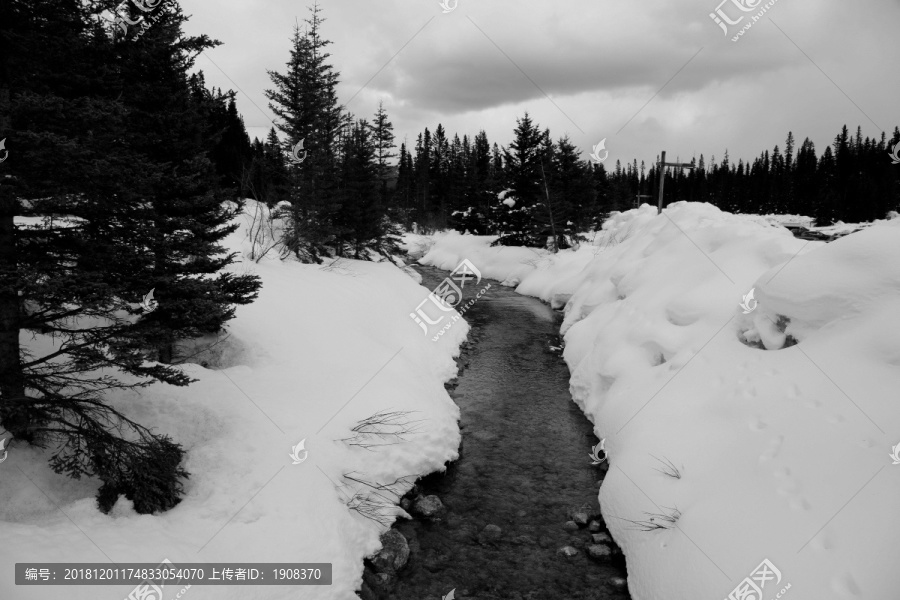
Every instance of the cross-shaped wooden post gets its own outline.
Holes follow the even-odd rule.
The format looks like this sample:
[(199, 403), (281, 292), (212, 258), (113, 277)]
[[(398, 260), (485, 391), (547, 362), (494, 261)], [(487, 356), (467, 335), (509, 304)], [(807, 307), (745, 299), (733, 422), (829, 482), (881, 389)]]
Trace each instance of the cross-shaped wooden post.
[(663, 205), (663, 199), (665, 175), (665, 171), (666, 167), (673, 167), (687, 169), (691, 169), (695, 168), (695, 164), (693, 161), (690, 163), (665, 163), (666, 155), (666, 151), (662, 151), (660, 161), (658, 164), (658, 170), (660, 181), (658, 205), (658, 214), (661, 214)]

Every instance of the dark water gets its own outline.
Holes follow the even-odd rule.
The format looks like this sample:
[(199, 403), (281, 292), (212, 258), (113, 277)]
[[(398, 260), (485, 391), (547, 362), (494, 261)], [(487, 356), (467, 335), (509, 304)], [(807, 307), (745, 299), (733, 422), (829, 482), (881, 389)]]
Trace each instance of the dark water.
[[(584, 548), (593, 542), (587, 529), (564, 530), (571, 508), (590, 504), (590, 513), (599, 515), (597, 489), (604, 470), (590, 465), (589, 451), (598, 441), (589, 422), (573, 402), (568, 392), (569, 373), (557, 349), (561, 316), (536, 299), (525, 297), (492, 281), (492, 288), (464, 314), (472, 329), (460, 363), (464, 367), (451, 394), (461, 410), (462, 445), (460, 458), (443, 474), (433, 474), (419, 482), (419, 493), (439, 495), (448, 512), (439, 522), (405, 521), (396, 527), (411, 541), (412, 554), (389, 598), (418, 600), (439, 599), (455, 588), (456, 600), (471, 598), (486, 599), (591, 600), (628, 598), (627, 592), (608, 583), (611, 576), (625, 577), (624, 561), (619, 557), (600, 563), (587, 557)], [(432, 290), (448, 273), (420, 266), (424, 286)], [(488, 523), (501, 527), (502, 533), (496, 543), (479, 543), (479, 534)], [(558, 553), (560, 546), (578, 547), (578, 554), (570, 559)], [(486, 281), (465, 287), (466, 301), (485, 285)]]

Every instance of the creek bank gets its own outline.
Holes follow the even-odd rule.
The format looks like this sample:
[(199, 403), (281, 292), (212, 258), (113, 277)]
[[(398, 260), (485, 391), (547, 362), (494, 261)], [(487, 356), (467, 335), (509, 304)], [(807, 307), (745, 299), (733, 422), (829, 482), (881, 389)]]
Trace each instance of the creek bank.
[[(359, 595), (365, 600), (439, 600), (455, 589), (455, 599), (627, 600), (625, 560), (609, 534), (597, 503), (597, 489), (606, 473), (606, 464), (592, 467), (588, 454), (597, 441), (591, 424), (572, 401), (568, 391), (569, 371), (560, 357), (559, 315), (540, 302), (496, 284), (467, 311), (466, 318), (472, 328), (457, 360), (458, 377), (445, 386), (460, 408), (462, 440), (458, 459), (445, 470), (422, 477), (399, 503), (413, 519), (397, 521), (383, 539), (384, 549), (365, 561), (364, 584)], [(425, 288), (434, 289), (447, 272), (419, 266)]]

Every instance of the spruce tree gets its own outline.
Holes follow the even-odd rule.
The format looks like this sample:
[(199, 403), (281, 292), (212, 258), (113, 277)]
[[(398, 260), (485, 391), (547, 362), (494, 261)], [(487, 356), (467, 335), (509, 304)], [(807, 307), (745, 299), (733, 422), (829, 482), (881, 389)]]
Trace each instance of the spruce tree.
[[(16, 141), (16, 161), (12, 170), (17, 186), (0, 185), (0, 424), (18, 440), (54, 450), (49, 460), (54, 470), (74, 477), (95, 476), (103, 482), (98, 495), (101, 509), (108, 510), (121, 493), (133, 501), (138, 513), (165, 510), (178, 503), (186, 473), (180, 465), (184, 450), (167, 437), (150, 431), (110, 405), (106, 396), (118, 389), (138, 389), (156, 381), (182, 386), (191, 382), (179, 369), (150, 361), (156, 334), (170, 338), (221, 323), (229, 302), (250, 300), (256, 280), (212, 275), (228, 261), (214, 257), (220, 221), (230, 213), (206, 201), (214, 196), (215, 170), (205, 155), (213, 146), (204, 134), (211, 129), (192, 99), (186, 75), (190, 54), (210, 42), (204, 38), (185, 38), (180, 35), (181, 13), (170, 6), (143, 38), (111, 43), (90, 6), (77, 0), (12, 2), (0, 26), (1, 61), (11, 60), (21, 67), (11, 73), (0, 67), (0, 134)], [(136, 304), (155, 285), (159, 285), (159, 314), (142, 315)], [(179, 297), (188, 314), (170, 318), (172, 297)], [(15, 224), (14, 216), (33, 217), (29, 224)], [(170, 115), (172, 108), (184, 108), (184, 114)], [(196, 313), (198, 303), (210, 314)], [(20, 347), (19, 338), (34, 340)], [(208, 279), (191, 281), (199, 273)]]
[(402, 143), (400, 148), (397, 181), (394, 198), (394, 203), (398, 208), (401, 221), (407, 229), (411, 229), (413, 223), (415, 219), (415, 210), (413, 201), (415, 196), (415, 177), (411, 154), (407, 150), (406, 144)]
[(431, 190), (432, 186), (431, 177), (431, 159), (432, 145), (431, 134), (427, 126), (422, 134), (417, 137), (414, 165), (416, 181), (416, 196), (417, 200), (418, 224), (428, 231), (433, 231), (435, 222), (431, 199)]
[(219, 44), (205, 37), (187, 38), (180, 31), (185, 18), (178, 5), (165, 5), (156, 14), (158, 20), (138, 41), (121, 43), (117, 47), (125, 59), (119, 65), (125, 84), (121, 97), (129, 109), (128, 129), (133, 148), (145, 156), (145, 167), (152, 165), (156, 170), (154, 181), (141, 190), (146, 202), (141, 227), (133, 233), (135, 242), (145, 244), (153, 263), (144, 270), (133, 272), (130, 283), (132, 294), (153, 288), (160, 307), (138, 325), (142, 341), (158, 348), (158, 360), (168, 363), (177, 360), (176, 345), (180, 340), (217, 332), (234, 316), (234, 306), (254, 301), (260, 284), (257, 276), (232, 274), (223, 270), (235, 261), (236, 253), (226, 253), (220, 243), (239, 226), (234, 220), (242, 209), (237, 187), (225, 188), (209, 155), (222, 141), (212, 106), (219, 105), (218, 111), (227, 110), (224, 97), (199, 88), (203, 80), (188, 75), (199, 52)]
[(505, 221), (504, 234), (494, 243), (498, 245), (521, 245), (528, 246), (543, 245), (547, 238), (541, 239), (540, 228), (536, 231), (535, 219), (536, 205), (543, 202), (544, 193), (542, 186), (541, 161), (546, 152), (544, 132), (540, 131), (527, 113), (521, 118), (517, 119), (517, 126), (514, 131), (515, 138), (508, 149), (504, 149), (504, 185), (511, 190), (511, 198), (517, 203), (508, 210)]
[(370, 126), (375, 152), (374, 158), (377, 166), (377, 175), (380, 183), (379, 188), (380, 199), (383, 206), (388, 207), (388, 182), (391, 177), (393, 169), (390, 161), (398, 155), (393, 151), (395, 147), (393, 126), (383, 105), (380, 100), (378, 109)]
[(279, 129), (287, 135), (286, 149), (291, 148), (302, 142), (306, 156), (303, 162), (290, 164), (290, 202), (289, 225), (285, 233), (284, 243), (301, 261), (320, 262), (319, 256), (328, 252), (328, 246), (334, 246), (334, 250), (339, 250), (334, 229), (335, 211), (340, 210), (337, 202), (338, 168), (337, 146), (341, 130), (348, 122), (338, 102), (336, 90), (340, 75), (328, 61), (331, 55), (324, 49), (332, 43), (322, 37), (321, 28), (325, 21), (319, 14), (321, 10), (316, 3), (310, 10), (311, 16), (305, 20), (306, 29), (295, 28), (286, 73), (268, 72), (274, 87), (266, 92), (271, 110), (280, 118)]

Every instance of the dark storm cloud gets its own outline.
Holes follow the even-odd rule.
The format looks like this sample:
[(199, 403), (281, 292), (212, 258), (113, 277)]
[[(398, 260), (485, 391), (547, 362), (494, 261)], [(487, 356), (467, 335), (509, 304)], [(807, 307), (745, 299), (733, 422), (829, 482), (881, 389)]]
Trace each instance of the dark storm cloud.
[[(367, 1), (323, 0), (324, 36), (333, 41), (331, 62), (341, 73), (340, 98), (357, 117), (370, 117), (382, 100), (394, 123), (399, 142), (441, 122), (448, 131), (473, 134), (484, 128), (494, 142), (508, 143), (516, 117), (528, 110), (557, 137), (568, 132), (583, 150), (607, 137), (612, 160), (651, 159), (663, 148), (686, 155), (697, 153), (751, 157), (783, 140), (788, 129), (800, 140), (809, 135), (822, 149), (844, 124), (863, 126), (864, 135), (877, 135), (897, 124), (900, 83), (894, 73), (894, 23), (900, 22), (900, 2), (864, 8), (841, 0), (820, 0), (815, 3), (780, 0), (735, 44), (709, 18), (718, 0), (661, 1), (605, 0), (532, 1), (524, 0), (460, 0), (456, 9), (444, 15), (437, 0), (397, 0)], [(197, 65), (206, 71), (208, 84), (244, 90), (237, 100), (252, 135), (264, 136), (272, 116), (263, 93), (271, 85), (265, 69), (284, 71), (293, 24), (308, 16), (305, 5), (283, 0), (253, 2), (181, 0), (186, 12), (194, 15), (188, 31), (208, 33), (226, 44), (208, 53), (228, 78), (202, 56)]]

